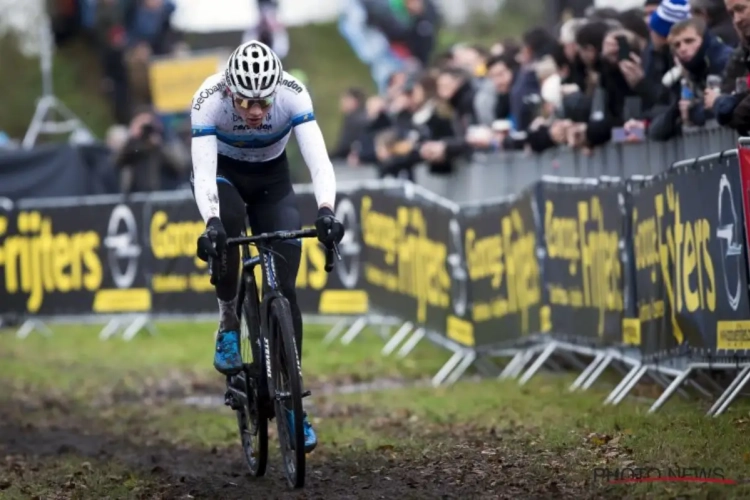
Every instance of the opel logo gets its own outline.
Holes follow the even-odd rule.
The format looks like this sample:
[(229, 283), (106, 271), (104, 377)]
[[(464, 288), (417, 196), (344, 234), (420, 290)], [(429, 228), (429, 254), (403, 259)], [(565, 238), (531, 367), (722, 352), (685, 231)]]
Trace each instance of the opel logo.
[(450, 270), (452, 291), (452, 305), (454, 313), (461, 318), (465, 315), (468, 303), (468, 274), (464, 264), (463, 245), (460, 223), (456, 218), (452, 218), (449, 223), (450, 252), (447, 258), (447, 263)]
[[(737, 311), (741, 300), (742, 286), (740, 277), (741, 267), (742, 244), (740, 242), (740, 230), (738, 217), (730, 184), (726, 174), (722, 174), (719, 185), (718, 208), (718, 226), (716, 235), (720, 243), (721, 252), (723, 256), (721, 260), (724, 278), (725, 291), (730, 305), (734, 311)], [(731, 281), (736, 282), (736, 286), (730, 285), (730, 275)]]
[(337, 205), (335, 213), (336, 218), (344, 225), (345, 233), (343, 238), (339, 245), (339, 250), (342, 260), (336, 264), (335, 269), (340, 281), (346, 289), (352, 289), (356, 287), (358, 283), (361, 251), (361, 245), (359, 242), (359, 225), (356, 208), (350, 198), (345, 197), (340, 199)]
[(108, 223), (107, 234), (104, 240), (104, 245), (107, 250), (109, 267), (114, 284), (118, 288), (128, 288), (133, 285), (138, 269), (138, 261), (142, 250), (137, 240), (138, 234), (136, 220), (130, 208), (124, 204), (120, 204), (113, 209)]

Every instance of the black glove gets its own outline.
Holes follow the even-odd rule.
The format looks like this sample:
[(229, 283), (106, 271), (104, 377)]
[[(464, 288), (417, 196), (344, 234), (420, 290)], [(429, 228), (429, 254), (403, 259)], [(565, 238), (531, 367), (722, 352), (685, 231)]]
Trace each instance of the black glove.
[(315, 223), (318, 240), (328, 247), (329, 247), (334, 243), (338, 243), (342, 240), (345, 231), (343, 224), (336, 219), (332, 210), (326, 207), (321, 207), (318, 212), (318, 216)]
[(207, 223), (205, 230), (198, 239), (197, 244), (197, 257), (206, 263), (209, 257), (218, 258), (225, 253), (227, 240), (227, 235), (222, 223), (218, 217), (212, 217)]

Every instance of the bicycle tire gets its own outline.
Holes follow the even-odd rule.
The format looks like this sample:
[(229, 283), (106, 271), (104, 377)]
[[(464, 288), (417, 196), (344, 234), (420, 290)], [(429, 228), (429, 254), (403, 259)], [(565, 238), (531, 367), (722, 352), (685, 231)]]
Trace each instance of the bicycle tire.
[[(304, 449), (304, 439), (301, 371), (294, 333), (290, 306), (286, 298), (280, 297), (273, 300), (271, 304), (270, 321), (272, 337), (272, 371), (274, 378), (274, 390), (278, 393), (282, 384), (278, 384), (284, 374), (288, 381), (289, 398), (284, 401), (274, 397), (276, 420), (284, 471), (288, 483), (291, 488), (298, 489), (304, 487), (305, 477), (305, 467), (306, 455)], [(289, 409), (293, 411), (294, 419), (294, 436), (289, 436), (286, 413)]]
[[(237, 421), (244, 456), (251, 473), (254, 477), (262, 477), (266, 473), (268, 457), (268, 414), (262, 401), (264, 396), (267, 398), (267, 391), (261, 390), (265, 383), (265, 376), (261, 368), (262, 364), (257, 341), (260, 334), (260, 317), (257, 287), (253, 279), (247, 278), (243, 275), (240, 284), (240, 291), (238, 295), (241, 327), (241, 335), (245, 337), (242, 326), (247, 327), (247, 345), (241, 340), (241, 353), (243, 360), (243, 368), (245, 379), (245, 398), (246, 403), (241, 410), (236, 410)], [(253, 357), (253, 364), (247, 363), (246, 357), (249, 346)]]

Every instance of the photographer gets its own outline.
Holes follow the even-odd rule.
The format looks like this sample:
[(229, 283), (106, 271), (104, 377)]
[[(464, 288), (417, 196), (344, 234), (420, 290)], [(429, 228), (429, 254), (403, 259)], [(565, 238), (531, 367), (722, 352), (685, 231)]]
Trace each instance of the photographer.
[(115, 165), (119, 173), (121, 192), (126, 193), (156, 191), (162, 189), (166, 177), (182, 177), (188, 172), (190, 165), (189, 157), (186, 151), (173, 141), (166, 142), (162, 128), (154, 114), (149, 110), (143, 110), (135, 115), (129, 126), (129, 138), (115, 161)]

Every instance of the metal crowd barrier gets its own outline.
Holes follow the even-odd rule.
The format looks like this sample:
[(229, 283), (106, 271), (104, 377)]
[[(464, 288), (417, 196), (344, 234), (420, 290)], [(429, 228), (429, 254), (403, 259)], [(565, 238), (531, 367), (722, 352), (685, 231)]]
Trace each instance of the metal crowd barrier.
[[(665, 142), (648, 141), (643, 143), (621, 144), (609, 143), (593, 150), (589, 157), (580, 151), (563, 148), (547, 151), (541, 154), (516, 152), (492, 154), (475, 154), (471, 164), (460, 164), (456, 172), (449, 175), (432, 175), (424, 164), (415, 169), (415, 182), (441, 196), (458, 203), (492, 199), (521, 192), (545, 175), (568, 177), (591, 177), (610, 176), (626, 178), (636, 175), (652, 175), (661, 172), (677, 161), (704, 156), (713, 152), (736, 148), (737, 136), (733, 130), (712, 123), (704, 127), (685, 130), (684, 135)], [(337, 163), (336, 168), (337, 178), (345, 180), (374, 179), (378, 177), (377, 168), (370, 166), (350, 167)]]

